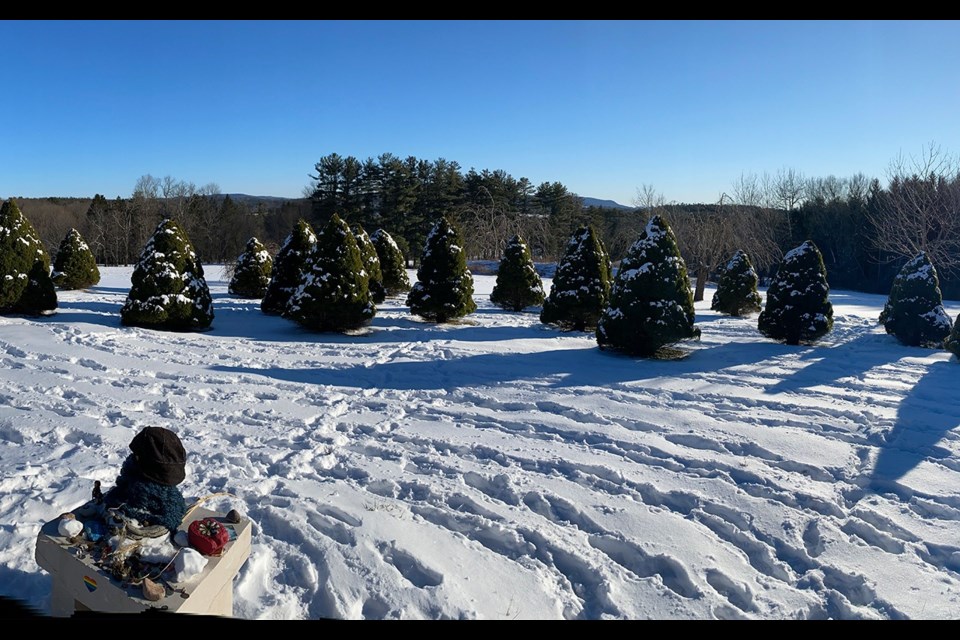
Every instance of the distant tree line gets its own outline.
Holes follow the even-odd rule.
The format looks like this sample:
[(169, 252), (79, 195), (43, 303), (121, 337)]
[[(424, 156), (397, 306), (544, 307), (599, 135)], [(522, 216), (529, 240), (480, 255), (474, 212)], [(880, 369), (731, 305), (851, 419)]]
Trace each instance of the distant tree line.
[(143, 246), (163, 219), (174, 219), (193, 241), (193, 246), (204, 263), (232, 264), (243, 251), (251, 237), (261, 238), (272, 256), (297, 219), (309, 216), (310, 202), (304, 199), (272, 201), (268, 204), (250, 200), (237, 200), (221, 193), (217, 184), (200, 186), (167, 176), (161, 179), (148, 174), (136, 180), (131, 197), (108, 199), (99, 193), (92, 198), (16, 198), (26, 215), (36, 221), (35, 226), (46, 247), (53, 253), (70, 229), (77, 229), (90, 247), (100, 265), (127, 265), (135, 263)]
[(203, 263), (233, 264), (251, 237), (258, 237), (273, 256), (299, 218), (321, 229), (335, 212), (348, 224), (388, 230), (410, 265), (415, 267), (431, 224), (443, 214), (463, 231), (466, 255), (471, 260), (499, 260), (511, 236), (523, 237), (535, 262), (559, 261), (569, 238), (585, 224), (595, 228), (615, 265), (623, 258), (653, 214), (669, 220), (700, 301), (706, 282), (715, 282), (723, 265), (740, 249), (749, 255), (763, 284), (772, 277), (785, 252), (811, 239), (822, 253), (831, 286), (886, 294), (902, 265), (923, 251), (938, 270), (944, 296), (960, 299), (960, 162), (931, 144), (920, 156), (892, 161), (886, 185), (861, 173), (848, 177), (806, 177), (791, 168), (771, 174), (741, 176), (713, 203), (687, 204), (668, 203), (652, 186), (642, 185), (631, 209), (584, 206), (582, 199), (558, 181), (535, 184), (501, 170), (463, 170), (457, 162), (382, 155), (364, 160), (332, 153), (317, 161), (302, 199), (233, 199), (214, 184), (199, 186), (170, 177), (141, 176), (128, 198), (17, 198), (48, 250), (53, 252), (72, 227), (79, 230), (101, 265), (132, 264), (152, 231), (163, 218), (175, 219), (190, 237)]
[(334, 153), (323, 157), (316, 164), (305, 194), (311, 200), (314, 225), (322, 223), (335, 213), (351, 223), (358, 223), (367, 229), (387, 228), (407, 256), (418, 256), (428, 232), (438, 216), (444, 215), (464, 230), (467, 254), (474, 259), (499, 260), (509, 238), (517, 234), (531, 239), (531, 252), (538, 260), (556, 260), (572, 231), (598, 212), (586, 211), (580, 198), (558, 182), (544, 182), (536, 186), (526, 178), (515, 178), (502, 170), (463, 171), (459, 164), (442, 158), (434, 161), (413, 157), (401, 158), (388, 153), (364, 160)]
[[(697, 284), (697, 300), (702, 299), (702, 284), (716, 279), (721, 267), (738, 249), (749, 253), (763, 282), (770, 280), (785, 252), (807, 240), (813, 241), (822, 253), (831, 287), (887, 294), (900, 268), (923, 251), (938, 270), (942, 291), (947, 298), (960, 299), (960, 161), (931, 144), (919, 156), (895, 159), (890, 166), (887, 185), (859, 173), (849, 177), (806, 177), (794, 170), (783, 170), (774, 175), (742, 175), (714, 204), (666, 204), (649, 186), (639, 190), (636, 204), (670, 218), (684, 257)], [(622, 255), (617, 244), (608, 241), (612, 256)]]

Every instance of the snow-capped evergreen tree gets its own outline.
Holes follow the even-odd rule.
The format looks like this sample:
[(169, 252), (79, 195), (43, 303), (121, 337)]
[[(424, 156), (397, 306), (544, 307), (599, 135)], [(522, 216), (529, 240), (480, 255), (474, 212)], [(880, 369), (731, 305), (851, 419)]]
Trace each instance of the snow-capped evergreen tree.
[(376, 249), (371, 239), (360, 224), (356, 224), (352, 228), (361, 256), (361, 261), (368, 276), (370, 296), (375, 304), (383, 303), (386, 296), (379, 257)]
[(20, 300), (18, 307), (19, 313), (30, 315), (46, 315), (54, 311), (58, 307), (58, 302), (55, 287), (50, 275), (49, 268), (45, 266), (42, 260), (36, 260), (33, 265), (28, 275), (28, 284)]
[(331, 331), (340, 332), (356, 329), (370, 323), (376, 312), (376, 307), (370, 298), (367, 274), (363, 266), (356, 239), (349, 226), (335, 213), (317, 237), (316, 244), (308, 259), (299, 285), (290, 298), (288, 306), (283, 315), (314, 331)]
[(37, 232), (20, 210), (15, 200), (9, 199), (0, 208), (0, 313), (20, 313), (30, 315), (40, 315), (54, 311), (57, 307), (57, 297), (50, 275), (50, 259)]
[(286, 238), (274, 259), (271, 278), (261, 304), (261, 311), (270, 314), (282, 314), (286, 309), (291, 296), (300, 284), (308, 257), (315, 247), (317, 239), (311, 226), (305, 220), (300, 219)]
[(569, 240), (555, 273), (549, 295), (544, 302), (540, 317), (541, 322), (579, 331), (593, 330), (609, 300), (612, 268), (609, 256), (602, 242), (592, 226), (581, 226)]
[(948, 351), (959, 357), (960, 357), (960, 316), (959, 314), (949, 335), (944, 341), (943, 346)]
[(499, 307), (518, 312), (530, 306), (543, 304), (545, 297), (541, 278), (537, 272), (529, 248), (519, 233), (508, 242), (499, 266), (495, 285), (489, 299)]
[(255, 237), (251, 237), (246, 245), (243, 253), (237, 258), (228, 290), (230, 294), (245, 298), (256, 299), (262, 298), (265, 294), (271, 278), (273, 261), (269, 253), (261, 242)]
[(441, 323), (468, 315), (476, 310), (476, 304), (473, 298), (473, 277), (466, 264), (462, 234), (445, 217), (441, 217), (435, 224), (426, 238), (417, 274), (418, 280), (409, 292), (406, 302), (413, 313), (429, 320)]
[(694, 324), (695, 317), (693, 297), (684, 260), (681, 256), (674, 234), (665, 219), (655, 215), (648, 223), (638, 239), (630, 248), (621, 262), (611, 288), (610, 301), (600, 318), (595, 332), (601, 349), (611, 349), (632, 355), (651, 356), (663, 347), (685, 340), (699, 337), (700, 331)]
[(374, 232), (370, 238), (378, 255), (385, 295), (394, 296), (409, 291), (411, 287), (406, 268), (406, 260), (401, 250), (388, 232), (381, 228)]
[(829, 288), (826, 271), (821, 253), (813, 242), (808, 240), (785, 255), (767, 291), (766, 305), (758, 318), (758, 330), (768, 337), (792, 345), (814, 342), (832, 329), (833, 321), (833, 311), (829, 296)]
[(70, 290), (84, 289), (96, 285), (100, 280), (100, 273), (93, 253), (80, 234), (76, 229), (71, 229), (61, 242), (54, 260), (52, 278), (54, 284), (61, 289)]
[(132, 285), (126, 301), (121, 310), (122, 324), (157, 329), (188, 330), (205, 329), (211, 325), (214, 315), (211, 295), (204, 277), (203, 268), (189, 239), (179, 225), (171, 218), (161, 222), (142, 250), (131, 278)]
[(726, 264), (719, 278), (718, 285), (711, 304), (711, 309), (726, 314), (734, 316), (741, 316), (760, 311), (762, 307), (762, 300), (757, 288), (759, 278), (747, 254), (739, 249)]
[(887, 333), (893, 335), (903, 344), (910, 346), (919, 346), (939, 348), (951, 332), (952, 323), (943, 306), (937, 271), (923, 251), (904, 265), (894, 280), (888, 299), (879, 317), (879, 322), (883, 324)]

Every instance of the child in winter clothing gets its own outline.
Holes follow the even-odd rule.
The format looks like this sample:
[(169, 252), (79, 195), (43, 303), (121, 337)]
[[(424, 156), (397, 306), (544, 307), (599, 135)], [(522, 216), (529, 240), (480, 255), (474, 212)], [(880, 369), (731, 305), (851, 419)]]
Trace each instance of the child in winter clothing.
[(134, 437), (130, 444), (131, 453), (125, 460), (115, 484), (104, 496), (104, 505), (109, 508), (115, 508), (125, 517), (137, 520), (140, 526), (161, 525), (173, 532), (179, 527), (186, 513), (186, 504), (183, 496), (177, 486), (185, 477), (186, 452), (178, 436), (173, 432), (161, 427), (146, 427)]

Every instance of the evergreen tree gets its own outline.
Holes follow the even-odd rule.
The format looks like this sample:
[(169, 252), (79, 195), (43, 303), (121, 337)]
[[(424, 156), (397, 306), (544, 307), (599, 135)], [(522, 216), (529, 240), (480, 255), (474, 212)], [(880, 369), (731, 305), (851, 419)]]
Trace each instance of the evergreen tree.
[(361, 254), (361, 261), (368, 276), (370, 295), (375, 304), (383, 303), (386, 296), (379, 257), (376, 249), (371, 239), (360, 224), (355, 224), (352, 229), (354, 235)]
[(0, 208), (0, 313), (21, 313), (29, 315), (40, 315), (54, 311), (57, 307), (56, 293), (50, 275), (50, 259), (39, 236), (30, 222), (21, 212), (15, 200), (9, 199)]
[(142, 250), (131, 279), (132, 285), (126, 301), (121, 310), (121, 321), (124, 325), (137, 326), (156, 329), (197, 330), (209, 327), (214, 317), (212, 301), (201, 264), (188, 237), (174, 220), (166, 219), (161, 222)]
[(385, 295), (394, 296), (409, 291), (411, 287), (406, 268), (406, 260), (401, 250), (390, 234), (381, 228), (374, 233), (371, 239), (377, 253), (381, 270), (382, 279)]
[(739, 249), (728, 262), (722, 271), (711, 305), (710, 309), (734, 316), (741, 316), (761, 311), (762, 300), (757, 288), (759, 278), (747, 254)]
[(609, 300), (612, 268), (606, 249), (592, 226), (581, 226), (567, 243), (564, 254), (556, 269), (550, 293), (543, 305), (540, 317), (541, 322), (579, 331), (594, 329)]
[(944, 348), (948, 351), (959, 357), (960, 357), (960, 314), (953, 326), (952, 330), (944, 342)]
[(255, 237), (251, 237), (247, 243), (244, 251), (237, 259), (232, 277), (228, 287), (229, 294), (245, 298), (258, 299), (263, 297), (269, 284), (272, 271), (273, 261), (269, 253), (260, 241)]
[(28, 283), (17, 307), (18, 312), (29, 315), (47, 315), (57, 308), (58, 302), (55, 287), (50, 276), (49, 267), (45, 266), (43, 260), (36, 260), (33, 265), (28, 275)]
[(445, 217), (441, 217), (432, 228), (426, 239), (417, 274), (418, 280), (408, 294), (406, 303), (413, 313), (429, 320), (441, 323), (473, 313), (477, 309), (473, 296), (474, 287), (472, 273), (467, 269), (462, 235)]
[(758, 316), (758, 330), (768, 337), (792, 345), (814, 342), (832, 329), (833, 321), (833, 310), (829, 298), (829, 288), (826, 271), (821, 254), (815, 244), (808, 240), (785, 255), (768, 289), (765, 309)]
[(309, 257), (300, 283), (290, 299), (287, 309), (283, 315), (314, 331), (348, 331), (369, 324), (376, 312), (376, 307), (370, 298), (367, 275), (362, 263), (360, 251), (355, 238), (348, 225), (338, 215), (334, 214), (317, 238), (316, 245)]
[(694, 324), (695, 317), (693, 295), (690, 287), (685, 263), (680, 253), (675, 236), (664, 218), (658, 215), (651, 218), (639, 238), (631, 247), (621, 263), (611, 288), (610, 301), (599, 320), (596, 333), (600, 349), (608, 348), (632, 355), (651, 356), (663, 347), (687, 339), (700, 337), (700, 331)]
[(490, 297), (491, 301), (502, 308), (518, 312), (530, 306), (543, 304), (545, 296), (541, 279), (535, 268), (530, 250), (519, 233), (509, 241), (499, 265), (496, 282)]
[(316, 244), (317, 240), (312, 228), (305, 220), (299, 219), (294, 228), (284, 241), (274, 261), (271, 278), (261, 304), (261, 311), (270, 314), (282, 314), (287, 308), (290, 298), (299, 285), (309, 256)]
[(939, 348), (951, 332), (951, 321), (943, 306), (937, 271), (923, 251), (905, 264), (894, 280), (888, 299), (878, 319), (884, 326), (887, 333), (893, 335), (903, 344), (910, 346), (919, 346)]
[(52, 277), (53, 283), (59, 288), (69, 290), (83, 289), (96, 285), (100, 279), (100, 273), (93, 253), (80, 234), (76, 229), (71, 229), (60, 244), (54, 261)]

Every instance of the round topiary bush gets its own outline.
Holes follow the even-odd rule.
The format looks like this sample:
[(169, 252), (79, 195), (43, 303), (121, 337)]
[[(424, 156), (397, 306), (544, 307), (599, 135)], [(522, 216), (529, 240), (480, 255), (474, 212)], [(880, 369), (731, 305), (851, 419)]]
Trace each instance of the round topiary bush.
[(758, 318), (758, 330), (767, 337), (793, 345), (814, 342), (832, 329), (833, 321), (833, 311), (829, 296), (829, 288), (825, 266), (819, 250), (812, 241), (806, 241), (785, 255), (767, 291), (766, 305)]
[(694, 326), (694, 304), (685, 263), (680, 253), (675, 237), (666, 220), (655, 215), (647, 224), (639, 239), (631, 246), (621, 263), (611, 289), (610, 301), (599, 320), (596, 332), (598, 344), (601, 349), (610, 349), (633, 355), (652, 356), (668, 345), (700, 336), (700, 330)]
[(894, 280), (888, 299), (879, 317), (879, 322), (884, 325), (886, 332), (894, 336), (904, 345), (940, 348), (951, 332), (951, 321), (942, 304), (942, 295), (936, 270), (925, 254), (923, 251), (904, 265)]
[(375, 315), (376, 307), (370, 298), (367, 275), (362, 264), (360, 251), (355, 238), (348, 225), (335, 213), (317, 237), (315, 248), (308, 257), (301, 281), (291, 297), (284, 316), (314, 331), (342, 332), (359, 328), (369, 323)]
[(100, 273), (93, 253), (80, 234), (76, 229), (71, 229), (60, 244), (54, 261), (52, 277), (53, 282), (58, 288), (68, 290), (84, 289), (98, 284), (100, 280)]
[(508, 242), (498, 268), (496, 282), (490, 297), (491, 302), (502, 308), (518, 312), (530, 306), (542, 305), (545, 298), (542, 281), (536, 270), (530, 250), (522, 237), (518, 233)]
[(208, 328), (214, 317), (212, 299), (204, 275), (203, 268), (189, 239), (177, 223), (170, 218), (161, 222), (143, 249), (131, 278), (132, 285), (125, 303), (121, 309), (121, 322), (126, 325), (157, 329), (182, 330), (198, 330)]
[(426, 239), (417, 274), (418, 280), (408, 294), (407, 303), (413, 313), (432, 321), (441, 323), (468, 315), (476, 310), (476, 304), (473, 298), (473, 277), (466, 264), (462, 234), (445, 217), (441, 217), (434, 225)]
[(286, 238), (280, 248), (273, 263), (271, 278), (261, 304), (261, 311), (270, 314), (281, 314), (286, 311), (290, 298), (300, 283), (306, 266), (308, 257), (315, 247), (317, 239), (311, 226), (305, 220), (300, 219)]
[(20, 210), (15, 200), (9, 199), (0, 208), (0, 313), (17, 313), (29, 315), (39, 315), (51, 313), (57, 308), (57, 296), (50, 274), (50, 259), (37, 232)]
[(583, 331), (595, 329), (598, 321), (609, 301), (612, 267), (606, 250), (592, 226), (582, 226), (568, 241), (563, 255), (557, 266), (549, 295), (544, 302), (540, 317), (542, 323), (556, 325), (564, 329)]
[(406, 268), (406, 259), (398, 245), (390, 234), (381, 228), (370, 237), (378, 256), (385, 295), (393, 296), (410, 291), (411, 285)]
[(272, 272), (273, 261), (269, 253), (263, 245), (256, 237), (252, 237), (245, 246), (245, 250), (237, 259), (228, 289), (229, 293), (243, 298), (258, 299), (264, 296), (269, 285)]
[(745, 252), (738, 250), (726, 264), (720, 276), (711, 304), (711, 309), (726, 314), (734, 316), (741, 316), (761, 311), (762, 305), (762, 300), (757, 288), (759, 278), (749, 258)]

